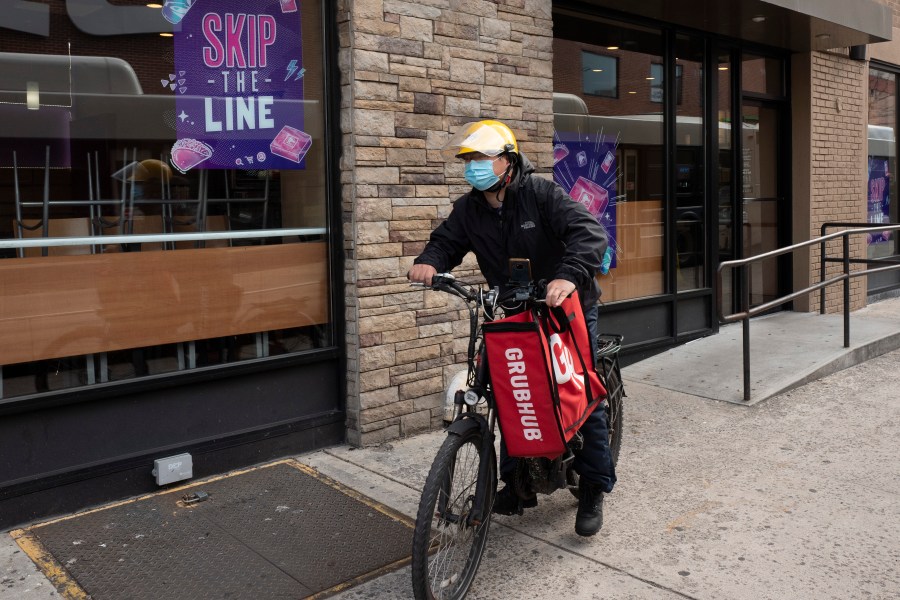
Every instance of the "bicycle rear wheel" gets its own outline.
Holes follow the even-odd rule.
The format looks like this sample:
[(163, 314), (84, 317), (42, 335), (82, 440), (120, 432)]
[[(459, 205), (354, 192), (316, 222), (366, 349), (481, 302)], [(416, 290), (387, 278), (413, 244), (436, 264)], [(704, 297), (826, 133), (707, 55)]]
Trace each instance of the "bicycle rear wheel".
[[(622, 443), (624, 428), (624, 386), (619, 368), (617, 355), (621, 341), (621, 336), (602, 334), (598, 338), (599, 350), (596, 355), (596, 366), (608, 395), (605, 403), (610, 453), (613, 466), (617, 465)], [(580, 495), (579, 487), (580, 477), (571, 465), (565, 474), (569, 490), (577, 499)]]
[(601, 358), (608, 395), (606, 406), (610, 453), (613, 465), (617, 465), (622, 442), (624, 415), (624, 387), (618, 367), (613, 358), (607, 357)]
[(496, 458), (490, 456), (487, 478), (488, 486), (481, 523), (469, 524), (469, 517), (475, 498), (482, 448), (482, 436), (479, 430), (472, 430), (461, 435), (450, 433), (435, 458), (425, 484), (419, 506), (413, 538), (412, 573), (414, 596), (417, 600), (459, 600), (465, 597), (473, 581), (485, 549), (496, 487)]

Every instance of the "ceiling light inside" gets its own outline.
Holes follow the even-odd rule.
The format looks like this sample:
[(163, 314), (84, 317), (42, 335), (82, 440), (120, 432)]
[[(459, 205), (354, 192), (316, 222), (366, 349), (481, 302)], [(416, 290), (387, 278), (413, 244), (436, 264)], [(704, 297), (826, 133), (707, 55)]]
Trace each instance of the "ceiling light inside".
[(598, 73), (603, 72), (603, 69), (592, 69), (592, 72)]
[(761, 23), (765, 21), (766, 21), (766, 17), (763, 15), (757, 15), (751, 18), (751, 20), (755, 23)]
[(619, 48), (619, 46), (611, 46), (607, 47), (607, 50), (618, 50)]
[(39, 91), (39, 86), (38, 82), (32, 81), (28, 81), (26, 84), (26, 105), (28, 110), (37, 110), (40, 108)]
[(174, 35), (173, 33), (167, 32), (162, 32), (158, 34), (163, 37), (173, 37)]
[(164, 6), (163, 5), (156, 3), (149, 3), (146, 5), (148, 8), (155, 9), (160, 9)]

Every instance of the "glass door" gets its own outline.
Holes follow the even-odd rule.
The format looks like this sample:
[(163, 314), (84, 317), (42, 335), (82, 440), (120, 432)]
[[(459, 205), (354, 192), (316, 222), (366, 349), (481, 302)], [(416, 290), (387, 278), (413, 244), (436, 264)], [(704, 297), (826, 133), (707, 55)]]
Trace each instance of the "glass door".
[[(742, 211), (741, 218), (742, 242), (742, 258), (755, 256), (777, 249), (779, 245), (779, 214), (785, 201), (782, 191), (780, 167), (782, 156), (781, 115), (779, 106), (745, 99), (742, 106), (741, 182)], [(777, 298), (780, 293), (780, 279), (779, 259), (773, 258), (755, 263), (751, 266), (749, 278), (751, 308)]]

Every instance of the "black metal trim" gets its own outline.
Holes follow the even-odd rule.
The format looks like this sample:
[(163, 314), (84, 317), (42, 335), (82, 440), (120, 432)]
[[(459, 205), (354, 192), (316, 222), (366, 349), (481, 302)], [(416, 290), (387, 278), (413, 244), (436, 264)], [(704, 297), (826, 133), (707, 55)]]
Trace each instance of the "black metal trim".
[[(80, 510), (90, 506), (120, 500), (126, 497), (156, 492), (167, 488), (156, 485), (146, 461), (135, 466), (102, 472), (94, 470), (81, 479), (64, 482), (59, 478), (53, 486), (22, 493), (0, 500), (0, 530)], [(299, 454), (340, 442), (343, 432), (343, 421), (338, 419), (330, 422), (300, 424), (269, 430), (241, 440), (225, 439), (220, 443), (188, 448), (194, 456), (194, 480)], [(167, 487), (177, 486), (187, 482), (180, 482)]]
[(188, 384), (241, 376), (247, 374), (279, 369), (289, 366), (318, 363), (341, 358), (342, 354), (335, 347), (300, 354), (263, 358), (251, 359), (232, 364), (203, 367), (182, 371), (153, 375), (131, 380), (95, 384), (91, 386), (14, 397), (0, 401), (0, 416), (3, 416), (129, 395), (149, 391), (159, 391)]
[(196, 440), (187, 443), (162, 446), (127, 455), (118, 456), (111, 459), (59, 470), (0, 484), (0, 501), (38, 491), (136, 468), (144, 468), (161, 455), (174, 451), (185, 452), (198, 455), (235, 447), (278, 436), (344, 421), (344, 414), (341, 410), (319, 414), (229, 433), (227, 437), (217, 436)]
[[(342, 133), (339, 125), (341, 97), (340, 82), (340, 71), (337, 58), (340, 52), (336, 2), (321, 0), (324, 32), (323, 38), (325, 65), (324, 93), (330, 101), (324, 104), (329, 108), (325, 111), (326, 159), (330, 174), (326, 182), (326, 192), (329, 221), (329, 271), (332, 313), (331, 317), (333, 341), (338, 349), (339, 373), (347, 374), (346, 329), (346, 307), (344, 238), (343, 229), (343, 206), (340, 161), (343, 145)], [(338, 377), (339, 410), (346, 410), (347, 386), (347, 376)]]

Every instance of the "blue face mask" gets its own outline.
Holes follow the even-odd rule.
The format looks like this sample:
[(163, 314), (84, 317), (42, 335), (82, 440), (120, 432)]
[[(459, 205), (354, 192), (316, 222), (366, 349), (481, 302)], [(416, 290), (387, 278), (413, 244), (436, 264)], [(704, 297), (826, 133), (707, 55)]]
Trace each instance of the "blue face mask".
[(474, 160), (467, 163), (465, 167), (465, 178), (467, 182), (478, 190), (483, 191), (487, 190), (496, 184), (501, 178), (493, 172), (493, 160)]

